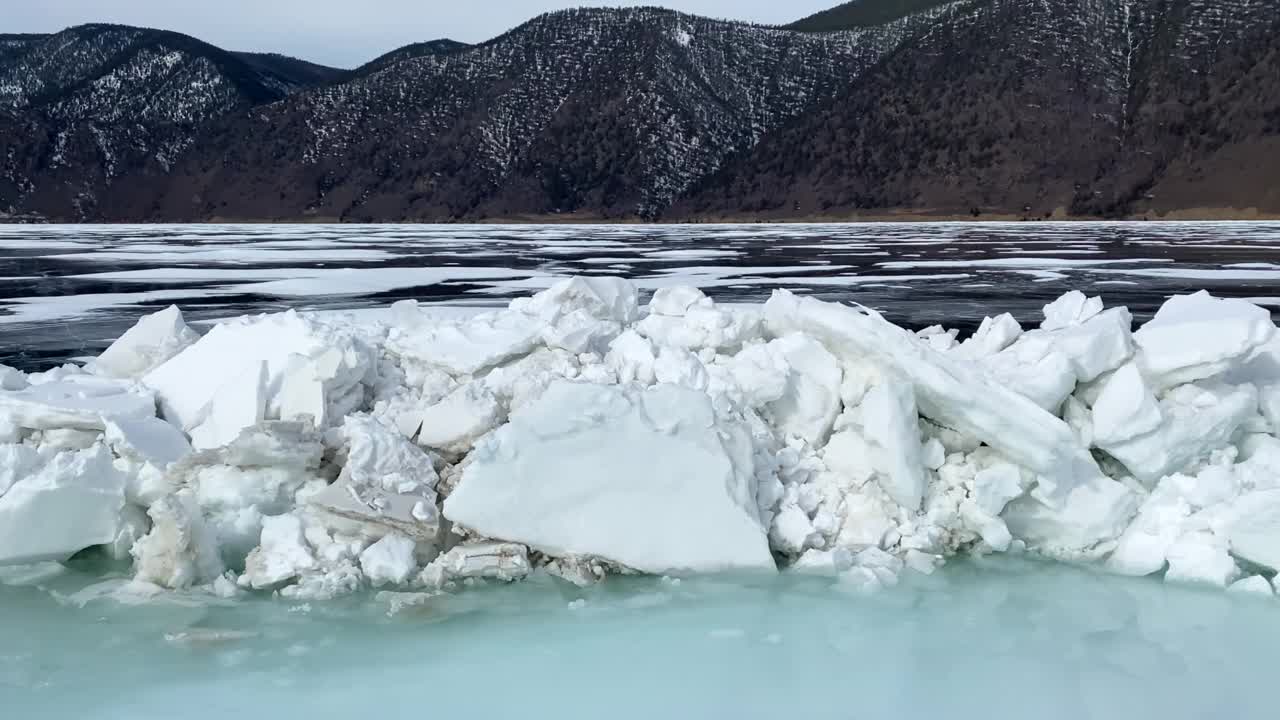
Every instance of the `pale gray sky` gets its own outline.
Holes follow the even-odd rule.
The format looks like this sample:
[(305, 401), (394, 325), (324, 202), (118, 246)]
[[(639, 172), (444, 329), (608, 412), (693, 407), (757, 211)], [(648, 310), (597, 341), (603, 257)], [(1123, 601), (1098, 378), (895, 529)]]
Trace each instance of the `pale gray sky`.
[(785, 23), (838, 4), (843, 0), (653, 0), (647, 2), (548, 0), (185, 0), (0, 0), (0, 33), (52, 32), (86, 22), (108, 22), (161, 28), (182, 32), (231, 50), (279, 52), (322, 63), (351, 67), (405, 44), (445, 37), (472, 43), (486, 40), (544, 11), (582, 6), (622, 6), (655, 3), (690, 13), (768, 23)]

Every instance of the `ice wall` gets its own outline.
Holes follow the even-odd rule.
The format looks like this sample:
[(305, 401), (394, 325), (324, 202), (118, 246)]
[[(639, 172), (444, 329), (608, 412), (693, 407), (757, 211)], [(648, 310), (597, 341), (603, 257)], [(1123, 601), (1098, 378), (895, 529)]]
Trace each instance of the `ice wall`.
[(197, 338), (175, 307), (147, 317), (94, 361), (29, 375), (0, 367), (0, 565), (61, 559), (88, 549), (133, 562), (136, 586), (323, 599), (369, 587), (430, 593), (548, 573), (580, 585), (614, 573), (799, 572), (827, 575), (858, 591), (894, 584), (903, 572), (928, 572), (958, 553), (1022, 552), (1100, 564), (1116, 572), (1269, 592), (1280, 565), (1280, 361), (1275, 329), (1265, 309), (1200, 293), (1174, 298), (1135, 332), (1128, 312), (1074, 292), (1048, 305), (1040, 328), (1025, 329), (1007, 315), (989, 318), (971, 339), (939, 327), (913, 334), (865, 308), (821, 302), (780, 291), (762, 308), (721, 307), (693, 287), (663, 288), (643, 307), (629, 281), (576, 277), (500, 310), (442, 318), (409, 301), (372, 322), (292, 312), (231, 320)]

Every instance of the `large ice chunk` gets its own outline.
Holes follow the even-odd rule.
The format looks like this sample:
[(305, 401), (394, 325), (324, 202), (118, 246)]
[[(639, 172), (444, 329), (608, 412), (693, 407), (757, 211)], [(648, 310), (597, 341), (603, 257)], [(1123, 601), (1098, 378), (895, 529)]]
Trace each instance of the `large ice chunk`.
[(1267, 310), (1242, 300), (1216, 298), (1204, 291), (1190, 295), (1176, 296), (1167, 301), (1151, 320), (1134, 333), (1134, 339), (1140, 349), (1139, 360), (1144, 375), (1158, 390), (1189, 382), (1210, 378), (1228, 370), (1254, 350), (1268, 342), (1276, 332)]
[(398, 533), (388, 534), (362, 552), (359, 558), (361, 567), (365, 575), (376, 588), (388, 584), (402, 585), (413, 573), (417, 566), (414, 540)]
[(1039, 331), (1033, 334), (1043, 334), (1051, 340), (1057, 350), (1067, 357), (1080, 382), (1090, 382), (1103, 374), (1119, 367), (1133, 355), (1132, 317), (1127, 308), (1117, 307), (1099, 313), (1079, 324), (1051, 332)]
[(1249, 595), (1260, 596), (1269, 598), (1274, 597), (1275, 593), (1274, 589), (1270, 582), (1264, 577), (1260, 575), (1254, 575), (1234, 582), (1228, 588), (1228, 592), (1244, 595)]
[(995, 377), (1012, 389), (1030, 399), (1043, 409), (1055, 413), (1076, 386), (1077, 376), (1070, 360), (1056, 347), (1050, 338), (1028, 334), (1020, 341), (1002, 351), (988, 357), (985, 362), (986, 366)]
[(1106, 378), (1094, 403), (1091, 417), (1094, 441), (1101, 447), (1119, 444), (1131, 439), (1154, 431), (1161, 425), (1163, 418), (1158, 402), (1135, 364), (1129, 362)]
[(1066, 293), (1054, 301), (1044, 306), (1043, 311), (1045, 319), (1040, 328), (1046, 330), (1054, 330), (1066, 328), (1082, 324), (1103, 311), (1103, 303), (1100, 297), (1087, 298), (1081, 291), (1074, 290)]
[(380, 487), (388, 492), (403, 493), (421, 493), (435, 489), (438, 477), (430, 457), (397, 432), (366, 416), (351, 416), (346, 419), (342, 431), (348, 445), (347, 461), (344, 468), (353, 481), (361, 486)]
[(602, 353), (606, 351), (610, 343), (622, 330), (622, 326), (616, 321), (595, 319), (585, 310), (576, 310), (543, 327), (541, 335), (543, 343), (549, 348), (564, 350), (573, 354), (594, 353)]
[(747, 309), (721, 308), (695, 288), (680, 287), (658, 289), (649, 307), (651, 313), (636, 325), (636, 330), (657, 344), (695, 351), (707, 348), (728, 350), (738, 348), (745, 342), (759, 337), (760, 317), (756, 311)]
[(121, 378), (138, 378), (162, 364), (198, 340), (200, 336), (186, 325), (181, 310), (174, 305), (163, 310), (143, 317), (88, 365), (91, 371), (110, 377)]
[(1161, 571), (1166, 565), (1169, 550), (1183, 532), (1183, 524), (1192, 512), (1189, 503), (1172, 493), (1156, 491), (1142, 503), (1138, 514), (1121, 536), (1115, 549), (1107, 561), (1107, 569), (1120, 574), (1138, 576), (1148, 575)]
[(224, 446), (236, 439), (243, 430), (259, 424), (265, 419), (265, 408), (267, 400), (268, 368), (266, 361), (244, 367), (243, 372), (228, 379), (211, 400), (200, 424), (192, 428), (190, 433), (192, 446), (199, 450), (213, 449)]
[(1005, 313), (995, 317), (985, 317), (974, 335), (965, 341), (957, 348), (957, 352), (968, 357), (978, 358), (991, 356), (1004, 350), (1014, 343), (1023, 333), (1022, 327), (1012, 315)]
[(393, 530), (418, 541), (433, 542), (437, 540), (440, 528), (435, 492), (438, 476), (429, 456), (397, 432), (366, 416), (350, 416), (341, 430), (347, 443), (347, 459), (337, 482), (311, 497), (307, 502), (334, 519), (343, 521), (335, 526), (347, 526), (365, 536), (381, 538)]
[(2, 496), (18, 481), (35, 472), (44, 462), (44, 458), (33, 448), (27, 445), (11, 444), (2, 444), (0, 448), (0, 496)]
[(1243, 495), (1230, 504), (1219, 523), (1219, 531), (1229, 540), (1232, 554), (1249, 562), (1273, 571), (1280, 571), (1280, 490), (1267, 490)]
[(155, 399), (149, 392), (128, 383), (89, 376), (71, 376), (64, 379), (33, 385), (23, 390), (4, 392), (0, 390), (0, 421), (31, 430), (56, 430), (67, 429), (103, 431), (108, 420), (119, 418), (138, 418), (155, 417)]
[(911, 511), (919, 511), (925, 490), (927, 477), (922, 458), (922, 447), (913, 388), (908, 383), (889, 380), (878, 385), (868, 392), (860, 407), (863, 432), (872, 447), (881, 485), (894, 501)]
[(768, 343), (766, 350), (780, 360), (788, 369), (783, 395), (768, 405), (768, 412), (781, 436), (798, 436), (817, 448), (824, 444), (841, 409), (840, 389), (842, 380), (842, 370), (836, 358), (817, 340), (798, 334), (790, 334)]
[(663, 573), (775, 568), (755, 504), (755, 478), (749, 434), (737, 421), (718, 419), (706, 394), (667, 384), (646, 391), (558, 382), (536, 401), (514, 414), (510, 423), (484, 439), (475, 449), (460, 483), (443, 507), (446, 518), (483, 536), (521, 543), (553, 556), (594, 556), (646, 572)]
[(439, 540), (441, 524), (433, 493), (415, 494), (389, 492), (380, 488), (357, 484), (346, 476), (307, 499), (309, 506), (323, 513), (323, 522), (327, 527), (360, 534), (367, 537), (378, 538), (395, 531), (421, 542), (434, 543)]
[(1269, 425), (1270, 435), (1280, 435), (1280, 334), (1276, 334), (1270, 340), (1222, 377), (1223, 381), (1232, 384), (1251, 384), (1257, 388), (1259, 396), (1259, 408)]
[(860, 487), (868, 482), (877, 471), (877, 452), (861, 433), (850, 429), (845, 429), (832, 436), (822, 452), (823, 459), (829, 470), (837, 474), (853, 486)]
[(398, 325), (390, 329), (386, 348), (393, 354), (406, 360), (440, 368), (451, 375), (457, 376), (474, 374), (530, 352), (539, 344), (544, 324), (535, 317), (519, 312), (506, 310), (481, 314), (461, 321)]
[(192, 447), (182, 432), (169, 423), (154, 417), (133, 418), (125, 417), (116, 417), (106, 422), (105, 440), (116, 454), (140, 463), (150, 463), (160, 470), (184, 457), (192, 451)]
[(205, 524), (193, 494), (189, 490), (159, 498), (147, 511), (152, 523), (151, 531), (132, 546), (136, 579), (175, 589), (183, 589), (212, 582), (223, 572), (223, 564), (219, 557), (216, 539)]
[(644, 385), (652, 384), (655, 380), (656, 352), (650, 341), (630, 329), (623, 332), (610, 343), (610, 347), (605, 359), (606, 366), (614, 372), (619, 382), (625, 383), (634, 382)]
[(921, 414), (961, 433), (983, 441), (1014, 462), (1041, 476), (1041, 488), (1046, 498), (1063, 498), (1075, 487), (1100, 478), (1102, 474), (1087, 451), (1078, 445), (1071, 427), (1030, 400), (998, 382), (969, 361), (932, 350), (912, 334), (889, 323), (874, 312), (798, 297), (786, 291), (776, 291), (764, 309), (769, 329), (776, 334), (803, 331), (822, 341), (829, 350), (856, 360), (870, 357), (913, 384)]
[(231, 563), (242, 558), (258, 543), (263, 515), (282, 515), (294, 507), (296, 494), (301, 487), (316, 480), (323, 450), (318, 433), (306, 424), (274, 421), (244, 431), (230, 443), (218, 449), (193, 453), (169, 468), (168, 474), (176, 486), (189, 488), (194, 492), (197, 503), (225, 558)]
[[(326, 391), (332, 398), (346, 398), (364, 379), (372, 363), (365, 344), (354, 336), (354, 331), (349, 325), (333, 324), (290, 311), (281, 314), (240, 318), (217, 325), (196, 343), (143, 377), (143, 382), (155, 391), (164, 418), (188, 431), (202, 424), (214, 409), (215, 399), (224, 391), (252, 381), (262, 367), (265, 414), (268, 419), (280, 419), (280, 391), (286, 375), (299, 370), (299, 357), (317, 359), (326, 371), (323, 379)], [(229, 435), (228, 431), (216, 433), (221, 437)]]
[(530, 298), (519, 298), (511, 302), (510, 309), (536, 318), (541, 330), (541, 338), (548, 347), (563, 349), (576, 354), (588, 352), (604, 352), (609, 342), (639, 316), (636, 287), (627, 279), (611, 277), (575, 277), (560, 282)]
[[(499, 408), (514, 409), (534, 399), (554, 380), (575, 378), (581, 374), (580, 360), (562, 349), (540, 348), (526, 356), (496, 368), (483, 377), (482, 384), (492, 395)], [(642, 339), (630, 332), (631, 337), (644, 343)], [(613, 342), (616, 346), (624, 336), (620, 336)]]
[(594, 319), (612, 321), (622, 325), (630, 324), (639, 316), (636, 287), (628, 279), (604, 276), (594, 277), (580, 276), (560, 281), (551, 287), (529, 298), (518, 298), (509, 303), (512, 310), (534, 316), (551, 325), (561, 318), (579, 311)]
[(305, 571), (315, 568), (317, 563), (304, 537), (302, 521), (295, 514), (284, 514), (279, 516), (263, 518), (260, 543), (248, 556), (245, 563), (245, 571), (239, 581), (242, 586), (257, 589), (274, 589), (296, 578)]
[[(1095, 442), (1124, 465), (1136, 478), (1150, 483), (1179, 470), (1210, 451), (1223, 447), (1243, 424), (1257, 413), (1257, 393), (1251, 385), (1233, 386), (1217, 383), (1196, 383), (1173, 388), (1159, 403), (1160, 424), (1150, 432), (1117, 441), (1097, 438)], [(1142, 409), (1148, 402), (1125, 377), (1113, 378), (1100, 400), (1107, 400), (1102, 418), (1138, 402), (1139, 408), (1132, 412), (1136, 428), (1147, 427), (1154, 416), (1149, 407)], [(1122, 393), (1136, 395), (1113, 403), (1110, 399)], [(1127, 434), (1121, 426), (1114, 431), (1118, 438)]]
[(1004, 462), (996, 462), (974, 473), (971, 499), (977, 508), (990, 517), (995, 517), (1001, 514), (1009, 502), (1021, 496), (1025, 489), (1021, 471), (1014, 465)]
[[(709, 369), (711, 377), (709, 385), (710, 392), (714, 395), (723, 395), (744, 408), (761, 409), (773, 403), (779, 402), (786, 394), (800, 392), (801, 379), (788, 363), (780, 345), (754, 343), (746, 346), (734, 356), (720, 356)], [(821, 384), (821, 355), (815, 357), (810, 361), (819, 372), (804, 384)], [(821, 409), (826, 403), (840, 400), (838, 396), (832, 400), (814, 398)], [(782, 402), (782, 410), (788, 404), (794, 401)], [(822, 353), (829, 356), (825, 348)]]
[(418, 440), (421, 445), (447, 452), (467, 452), (477, 439), (502, 423), (504, 413), (494, 394), (483, 383), (475, 382), (463, 386), (435, 405), (424, 410)]
[(1240, 570), (1230, 555), (1228, 541), (1212, 533), (1205, 531), (1195, 531), (1184, 534), (1168, 548), (1168, 569), (1165, 576), (1165, 582), (1205, 584), (1224, 588), (1240, 576)]
[(117, 536), (124, 499), (125, 477), (114, 468), (110, 451), (100, 444), (86, 450), (57, 454), (35, 473), (17, 480), (0, 498), (0, 565), (25, 564), (50, 560), (60, 561), (85, 548), (112, 542)]
[(278, 391), (266, 409), (269, 416), (283, 420), (293, 420), (308, 417), (319, 429), (340, 423), (342, 418), (359, 407), (365, 399), (359, 380), (363, 372), (364, 360), (356, 350), (331, 347), (310, 356), (294, 355), (281, 376)]
[(424, 569), (420, 576), (421, 583), (430, 589), (439, 589), (456, 580), (483, 579), (510, 581), (522, 579), (532, 571), (526, 546), (513, 543), (473, 543), (457, 546), (437, 558)]
[(1033, 330), (1022, 335), (1012, 346), (991, 358), (990, 365), (997, 376), (1053, 413), (1078, 382), (1091, 382), (1105, 373), (1116, 369), (1132, 356), (1131, 316), (1127, 308), (1114, 308), (1053, 330)]
[(22, 390), (26, 388), (30, 385), (29, 381), (24, 373), (16, 369), (6, 365), (0, 364), (0, 391), (7, 391)]
[(1065, 499), (1050, 505), (1034, 492), (1012, 501), (1001, 515), (1013, 535), (1048, 555), (1070, 559), (1089, 556), (1102, 544), (1121, 535), (1137, 510), (1140, 499), (1125, 486), (1100, 474), (1073, 487)]

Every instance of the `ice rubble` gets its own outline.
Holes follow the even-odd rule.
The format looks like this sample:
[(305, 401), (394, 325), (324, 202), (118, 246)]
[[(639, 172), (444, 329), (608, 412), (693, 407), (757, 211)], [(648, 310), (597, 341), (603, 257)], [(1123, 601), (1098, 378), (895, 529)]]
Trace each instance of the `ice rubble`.
[(431, 594), (483, 581), (515, 581), (540, 571), (582, 585), (614, 573), (801, 572), (829, 575), (856, 591), (892, 585), (903, 571), (929, 572), (954, 553), (1027, 552), (1101, 564), (1113, 571), (1269, 594), (1280, 566), (1280, 340), (1266, 310), (1202, 293), (1173, 299), (1135, 333), (1129, 312), (1074, 291), (1046, 306), (1040, 328), (1026, 329), (1008, 314), (987, 319), (970, 339), (940, 327), (911, 334), (871, 311), (778, 293), (761, 308), (722, 307), (692, 287), (663, 288), (643, 307), (632, 284), (615, 278), (574, 278), (499, 310), (443, 318), (412, 302), (397, 303), (380, 321), (363, 323), (293, 312), (236, 319), (197, 339), (175, 307), (146, 317), (94, 361), (29, 375), (0, 366), (0, 565), (60, 560), (93, 546), (133, 564), (135, 583), (144, 588), (205, 589), (221, 596), (255, 590), (300, 599), (325, 598), (370, 587)]

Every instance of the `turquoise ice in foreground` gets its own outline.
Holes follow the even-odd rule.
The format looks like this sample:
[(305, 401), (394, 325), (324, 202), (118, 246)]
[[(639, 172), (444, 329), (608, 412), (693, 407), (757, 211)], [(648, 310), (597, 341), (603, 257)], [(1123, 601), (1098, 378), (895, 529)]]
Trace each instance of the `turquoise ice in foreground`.
[(1201, 293), (1175, 297), (1136, 331), (1128, 311), (1073, 292), (1045, 306), (1041, 326), (1026, 330), (1008, 314), (987, 319), (969, 339), (939, 326), (912, 333), (871, 310), (778, 293), (763, 306), (719, 306), (694, 287), (663, 287), (644, 305), (628, 280), (575, 277), (497, 311), (447, 314), (409, 301), (363, 317), (286, 312), (223, 322), (201, 336), (174, 307), (146, 317), (96, 359), (32, 374), (0, 366), (0, 699), (15, 718), (295, 717), (838, 718), (1276, 718), (1273, 662), (1280, 645), (1280, 438), (1280, 338), (1266, 309)]
[(868, 595), (840, 591), (831, 581), (791, 576), (693, 579), (619, 578), (583, 590), (542, 575), (518, 584), (488, 586), (393, 611), (390, 601), (365, 594), (325, 603), (294, 603), (266, 597), (225, 602), (180, 595), (141, 605), (126, 605), (82, 590), (100, 576), (80, 571), (27, 579), (43, 588), (0, 586), (0, 688), (6, 718), (282, 718), (776, 718), (1124, 720), (1263, 719), (1277, 717), (1274, 662), (1280, 642), (1280, 615), (1272, 598), (1238, 596), (1029, 560), (955, 561), (932, 576), (910, 575), (895, 589)]

